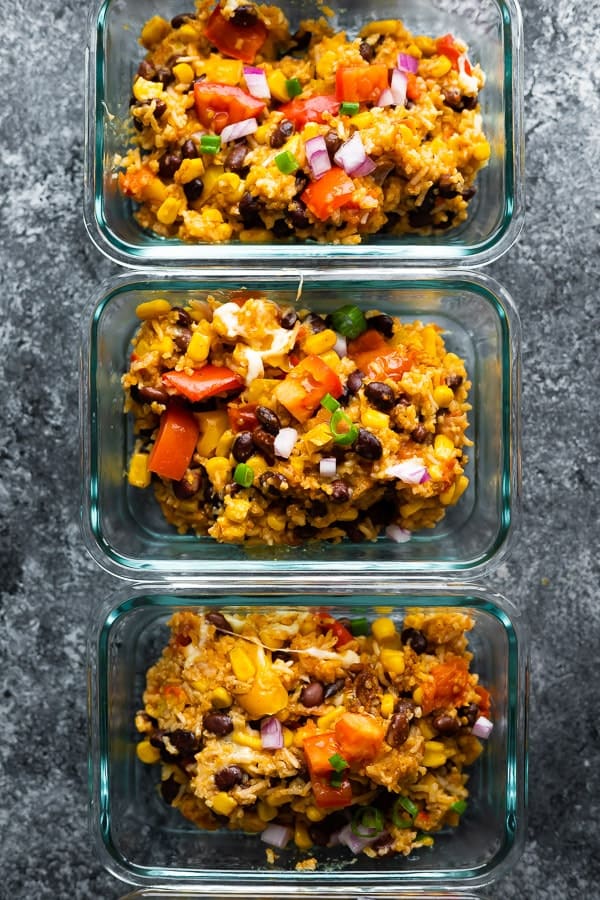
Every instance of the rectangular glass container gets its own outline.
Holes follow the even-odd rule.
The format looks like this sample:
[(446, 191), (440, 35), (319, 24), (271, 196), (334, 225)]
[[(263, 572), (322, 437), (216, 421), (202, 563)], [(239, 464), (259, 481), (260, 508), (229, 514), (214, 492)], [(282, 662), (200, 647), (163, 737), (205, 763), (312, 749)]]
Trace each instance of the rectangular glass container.
[[(285, 261), (311, 265), (347, 264), (454, 265), (479, 265), (497, 258), (511, 246), (521, 229), (523, 211), (524, 145), (522, 117), (522, 20), (517, 0), (425, 0), (416, 4), (410, 0), (375, 0), (367, 6), (355, 0), (338, 7), (333, 3), (333, 26), (347, 31), (352, 38), (367, 21), (399, 17), (413, 33), (440, 36), (450, 32), (467, 42), (472, 60), (480, 62), (486, 74), (486, 85), (480, 96), (484, 126), (492, 151), (489, 164), (477, 176), (477, 195), (471, 203), (468, 220), (459, 227), (433, 235), (374, 236), (356, 246), (307, 243), (262, 243), (188, 244), (172, 239), (167, 240), (142, 230), (133, 219), (131, 203), (117, 191), (115, 155), (125, 152), (130, 138), (128, 111), (133, 77), (144, 52), (137, 40), (143, 23), (154, 14), (170, 17), (183, 11), (176, 0), (147, 3), (140, 0), (104, 0), (92, 8), (87, 51), (87, 104), (85, 221), (90, 237), (101, 251), (118, 263), (135, 267), (151, 264), (162, 266), (211, 265), (235, 262), (251, 265), (277, 265)], [(317, 1), (282, 0), (281, 6), (292, 22), (292, 32), (302, 18), (319, 16)]]
[[(88, 549), (99, 564), (112, 573), (133, 578), (204, 576), (220, 572), (252, 578), (257, 576), (326, 575), (333, 578), (378, 574), (453, 577), (480, 574), (503, 558), (519, 504), (519, 389), (520, 343), (518, 318), (507, 293), (488, 276), (465, 273), (439, 273), (390, 274), (380, 269), (375, 278), (362, 271), (279, 273), (275, 287), (273, 275), (229, 274), (218, 277), (123, 275), (102, 286), (93, 298), (84, 324), (81, 392), (83, 464), (82, 481), (83, 530)], [(433, 529), (424, 529), (402, 544), (381, 536), (376, 542), (309, 543), (296, 547), (249, 547), (215, 542), (212, 538), (178, 534), (164, 520), (151, 488), (143, 490), (129, 486), (126, 475), (133, 440), (131, 416), (124, 415), (121, 376), (128, 365), (130, 340), (139, 322), (134, 313), (138, 303), (160, 295), (176, 306), (208, 293), (225, 300), (231, 290), (248, 288), (280, 302), (326, 312), (347, 302), (399, 316), (404, 321), (435, 322), (443, 328), (447, 349), (464, 358), (471, 383), (468, 435), (474, 443), (466, 471), (471, 483), (457, 505), (448, 507), (446, 517)]]
[[(91, 826), (96, 848), (104, 865), (116, 876), (136, 885), (158, 888), (164, 886), (207, 894), (282, 896), (295, 892), (317, 896), (336, 895), (413, 896), (412, 891), (478, 891), (516, 863), (525, 829), (526, 762), (527, 641), (517, 610), (504, 598), (478, 587), (428, 587), (417, 582), (354, 593), (346, 581), (339, 589), (302, 594), (286, 594), (274, 587), (261, 591), (240, 582), (229, 587), (211, 581), (204, 589), (127, 585), (95, 611), (89, 633), (91, 744), (90, 750)], [(345, 848), (316, 849), (317, 870), (296, 872), (295, 863), (307, 855), (292, 848), (279, 852), (275, 865), (266, 864), (265, 845), (256, 837), (226, 831), (204, 832), (191, 825), (175, 810), (163, 804), (156, 791), (159, 769), (139, 763), (134, 749), (139, 738), (134, 725), (135, 712), (141, 708), (146, 669), (158, 659), (168, 637), (167, 620), (177, 610), (272, 611), (287, 607), (326, 607), (334, 616), (390, 616), (399, 623), (406, 608), (445, 609), (468, 612), (475, 620), (468, 644), (474, 655), (473, 668), (491, 693), (494, 727), (481, 755), (470, 771), (468, 808), (456, 830), (437, 834), (434, 847), (413, 852), (410, 857), (369, 859), (365, 854), (355, 857)]]

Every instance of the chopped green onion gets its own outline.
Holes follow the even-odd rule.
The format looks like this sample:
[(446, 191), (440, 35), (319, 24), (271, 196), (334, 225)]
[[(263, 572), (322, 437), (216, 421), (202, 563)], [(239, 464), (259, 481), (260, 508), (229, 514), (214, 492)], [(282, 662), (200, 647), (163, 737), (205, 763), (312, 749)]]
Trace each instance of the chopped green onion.
[(359, 432), (358, 426), (354, 424), (346, 413), (339, 407), (332, 415), (329, 425), (331, 433), (335, 442), (343, 446), (350, 445), (357, 439)]
[[(401, 801), (407, 798), (399, 797), (395, 802), (392, 808), (392, 821), (395, 827), (402, 829), (414, 827), (412, 819), (413, 819), (413, 814), (409, 812)], [(406, 812), (411, 817), (409, 818), (404, 817)]]
[(358, 113), (359, 109), (359, 102), (350, 102), (346, 101), (341, 103), (340, 110), (340, 114), (348, 115), (352, 116)]
[(400, 805), (410, 816), (414, 818), (419, 812), (418, 808), (410, 799), (406, 797), (401, 796), (397, 799), (396, 803)]
[(365, 635), (369, 635), (369, 625), (368, 620), (364, 617), (353, 619), (350, 622), (350, 630), (353, 636)]
[(351, 830), (356, 836), (364, 838), (370, 838), (375, 837), (382, 832), (384, 823), (381, 811), (375, 807), (370, 806), (366, 806), (355, 814), (352, 821)]
[(329, 758), (330, 763), (337, 773), (341, 773), (345, 769), (349, 767), (348, 762), (338, 753), (336, 753)]
[(250, 466), (245, 463), (239, 463), (234, 471), (234, 481), (243, 487), (249, 487), (252, 485), (254, 477), (254, 472), (251, 466)]
[(340, 772), (333, 772), (330, 778), (330, 786), (334, 788), (341, 788), (344, 778), (343, 774)]
[(339, 308), (330, 314), (331, 327), (337, 332), (347, 338), (355, 339), (367, 329), (367, 323), (363, 312), (356, 306), (348, 304)]
[(299, 168), (299, 164), (291, 152), (286, 150), (277, 155), (274, 160), (279, 170), (284, 174), (291, 174)]
[(463, 799), (457, 801), (450, 806), (450, 809), (460, 815), (464, 813), (467, 807), (467, 802)]
[(323, 407), (333, 414), (339, 409), (340, 405), (339, 403), (331, 394), (327, 393), (321, 400), (320, 402)]
[(288, 79), (287, 78), (285, 84), (287, 93), (290, 99), (298, 95), (302, 92), (302, 87), (300, 82), (298, 78), (295, 77)]
[(215, 154), (219, 151), (221, 144), (221, 138), (217, 135), (202, 135), (200, 142), (200, 151), (204, 153)]

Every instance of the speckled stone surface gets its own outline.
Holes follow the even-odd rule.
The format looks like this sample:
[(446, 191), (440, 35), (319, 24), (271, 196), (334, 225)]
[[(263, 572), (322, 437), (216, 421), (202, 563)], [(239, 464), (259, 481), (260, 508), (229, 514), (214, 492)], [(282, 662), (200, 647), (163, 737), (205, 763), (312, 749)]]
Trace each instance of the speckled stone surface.
[[(85, 634), (89, 610), (116, 587), (85, 555), (79, 529), (78, 369), (81, 309), (98, 280), (116, 270), (92, 248), (82, 225), (83, 143), (83, 57), (86, 5), (71, 0), (19, 3), (0, 0), (1, 163), (3, 172), (0, 200), (0, 340), (0, 672), (2, 703), (0, 754), (0, 898), (21, 898), (118, 898), (127, 891), (96, 861), (86, 827), (87, 773)], [(575, 4), (568, 0), (525, 0), (526, 70), (527, 222), (518, 246), (489, 270), (510, 290), (520, 308), (523, 330), (523, 521), (510, 558), (495, 577), (495, 586), (527, 608), (532, 626), (531, 668), (529, 828), (524, 854), (512, 872), (484, 893), (488, 898), (600, 898), (600, 708), (598, 687), (600, 639), (600, 574), (598, 386), (600, 382), (599, 210), (598, 167), (600, 40), (600, 1)]]

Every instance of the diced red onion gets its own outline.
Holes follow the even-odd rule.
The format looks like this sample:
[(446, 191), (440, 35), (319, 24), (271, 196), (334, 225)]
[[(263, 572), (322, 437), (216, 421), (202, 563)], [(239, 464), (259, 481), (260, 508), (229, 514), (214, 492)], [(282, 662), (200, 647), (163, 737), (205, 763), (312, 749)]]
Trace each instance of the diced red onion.
[(482, 739), (488, 739), (493, 729), (493, 724), (486, 716), (479, 716), (472, 728), (472, 734)]
[(399, 52), (397, 60), (397, 66), (400, 71), (416, 74), (418, 70), (419, 59), (408, 54), (400, 53)]
[(255, 132), (258, 128), (258, 124), (256, 118), (249, 118), (224, 127), (220, 135), (222, 144), (239, 139)]
[(378, 100), (376, 105), (380, 107), (387, 107), (385, 106), (395, 105), (394, 98), (390, 88), (385, 88), (382, 92)]
[(333, 477), (336, 475), (337, 467), (337, 462), (335, 457), (325, 457), (321, 459), (319, 465), (320, 475), (323, 477)]
[(341, 358), (345, 357), (347, 354), (347, 341), (345, 336), (336, 333), (337, 337), (336, 342), (333, 348), (334, 352)]
[(411, 537), (411, 533), (409, 530), (401, 528), (399, 525), (391, 524), (386, 527), (385, 532), (390, 539), (398, 543), (403, 543), (409, 541)]
[(275, 716), (271, 716), (262, 720), (260, 726), (261, 742), (263, 749), (282, 749), (284, 745), (283, 733), (281, 723)]
[(390, 88), (394, 101), (396, 105), (404, 105), (406, 100), (407, 85), (408, 81), (406, 73), (402, 72), (395, 67), (392, 72)]
[(276, 434), (274, 441), (274, 451), (275, 455), (281, 458), (288, 459), (294, 447), (298, 437), (298, 433), (297, 430), (291, 427), (284, 427)]
[(281, 849), (285, 848), (292, 836), (292, 829), (289, 827), (271, 823), (261, 832), (260, 837), (262, 841), (266, 843)]
[(353, 171), (352, 175), (355, 177), (362, 177), (366, 176), (370, 174), (377, 168), (377, 164), (369, 157), (367, 156), (362, 164), (358, 168)]
[(306, 141), (305, 148), (307, 159), (312, 175), (315, 180), (319, 178), (331, 168), (331, 162), (325, 141), (323, 136), (317, 136)]
[(349, 175), (353, 175), (365, 162), (368, 158), (361, 138), (359, 133), (355, 132), (350, 139), (345, 142), (334, 155), (334, 162), (344, 168), (345, 172)]
[(420, 458), (414, 457), (388, 467), (385, 471), (385, 475), (399, 480), (408, 484), (420, 484), (430, 480), (430, 476), (426, 467)]
[(265, 71), (261, 68), (247, 66), (243, 66), (243, 73), (249, 93), (257, 99), (268, 99), (272, 96), (269, 88)]
[(352, 831), (352, 824), (348, 823), (338, 834), (339, 842), (348, 847), (353, 853), (357, 855), (362, 852), (365, 848), (375, 841), (379, 834), (368, 837), (361, 837)]

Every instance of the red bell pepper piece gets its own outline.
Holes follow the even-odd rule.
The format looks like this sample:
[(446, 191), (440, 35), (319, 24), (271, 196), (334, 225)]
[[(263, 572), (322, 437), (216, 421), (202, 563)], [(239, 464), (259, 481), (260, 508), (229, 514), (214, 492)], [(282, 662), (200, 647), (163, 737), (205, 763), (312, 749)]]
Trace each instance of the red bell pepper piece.
[(327, 393), (337, 399), (344, 389), (338, 376), (319, 356), (309, 355), (300, 361), (275, 388), (274, 393), (277, 400), (300, 422), (306, 422), (319, 407), (320, 402)]
[(303, 742), (303, 748), (309, 770), (311, 776), (327, 776), (333, 772), (334, 768), (330, 761), (330, 757), (340, 753), (340, 748), (336, 739), (335, 732), (329, 731), (306, 737)]
[(312, 778), (311, 783), (316, 805), (323, 809), (340, 809), (352, 805), (353, 800), (351, 782), (346, 778), (342, 779), (339, 787), (334, 787), (329, 783), (327, 779), (320, 779)]
[(311, 182), (302, 193), (301, 198), (312, 214), (318, 219), (323, 221), (329, 218), (334, 211), (352, 202), (352, 198), (355, 188), (353, 180), (348, 176), (342, 168), (334, 166), (316, 181)]
[(238, 87), (219, 83), (202, 81), (194, 83), (194, 97), (197, 115), (201, 123), (206, 127), (220, 133), (226, 125), (235, 123), (250, 118), (257, 118), (265, 107), (264, 101), (255, 98)]
[(381, 334), (374, 329), (368, 329), (357, 338), (348, 342), (347, 355), (356, 362), (357, 368), (369, 375), (376, 376), (383, 376), (399, 380), (405, 372), (409, 370), (412, 364), (411, 354), (404, 356), (399, 353), (397, 348), (390, 345)]
[(377, 102), (383, 91), (388, 88), (388, 67), (383, 64), (376, 63), (365, 66), (339, 66), (336, 72), (336, 95), (338, 100), (353, 102)]
[(327, 630), (331, 630), (336, 638), (336, 647), (341, 647), (354, 639), (352, 634), (341, 622), (326, 614), (320, 614), (319, 617), (321, 625)]
[(161, 416), (158, 434), (149, 456), (148, 465), (149, 470), (161, 476), (178, 481), (182, 479), (194, 453), (199, 434), (199, 424), (192, 412), (180, 406), (170, 405)]
[(350, 763), (374, 759), (380, 750), (385, 734), (385, 730), (373, 717), (361, 714), (346, 712), (335, 722), (334, 733), (340, 747), (340, 752), (344, 759)]
[(436, 49), (438, 54), (446, 56), (451, 62), (453, 68), (459, 70), (459, 59), (462, 55), (464, 59), (464, 68), (467, 75), (471, 74), (472, 70), (468, 59), (461, 48), (457, 46), (454, 36), (450, 33), (441, 37), (436, 40)]
[(304, 99), (296, 98), (278, 108), (279, 110), (293, 124), (298, 132), (309, 122), (324, 123), (324, 114), (328, 113), (334, 116), (338, 114), (340, 103), (334, 95), (320, 95)]
[(222, 366), (215, 366), (209, 364), (188, 374), (184, 371), (171, 371), (162, 375), (162, 383), (168, 388), (192, 402), (198, 402), (209, 397), (234, 390), (244, 385), (243, 379), (229, 368)]
[(269, 31), (261, 19), (257, 18), (255, 23), (244, 25), (237, 25), (233, 19), (224, 16), (219, 5), (217, 5), (208, 20), (204, 33), (207, 39), (223, 54), (252, 64), (256, 55), (266, 40)]
[(252, 431), (259, 425), (255, 412), (256, 408), (256, 404), (247, 404), (241, 405), (230, 403), (227, 407), (227, 412), (232, 430), (236, 433), (243, 431)]

